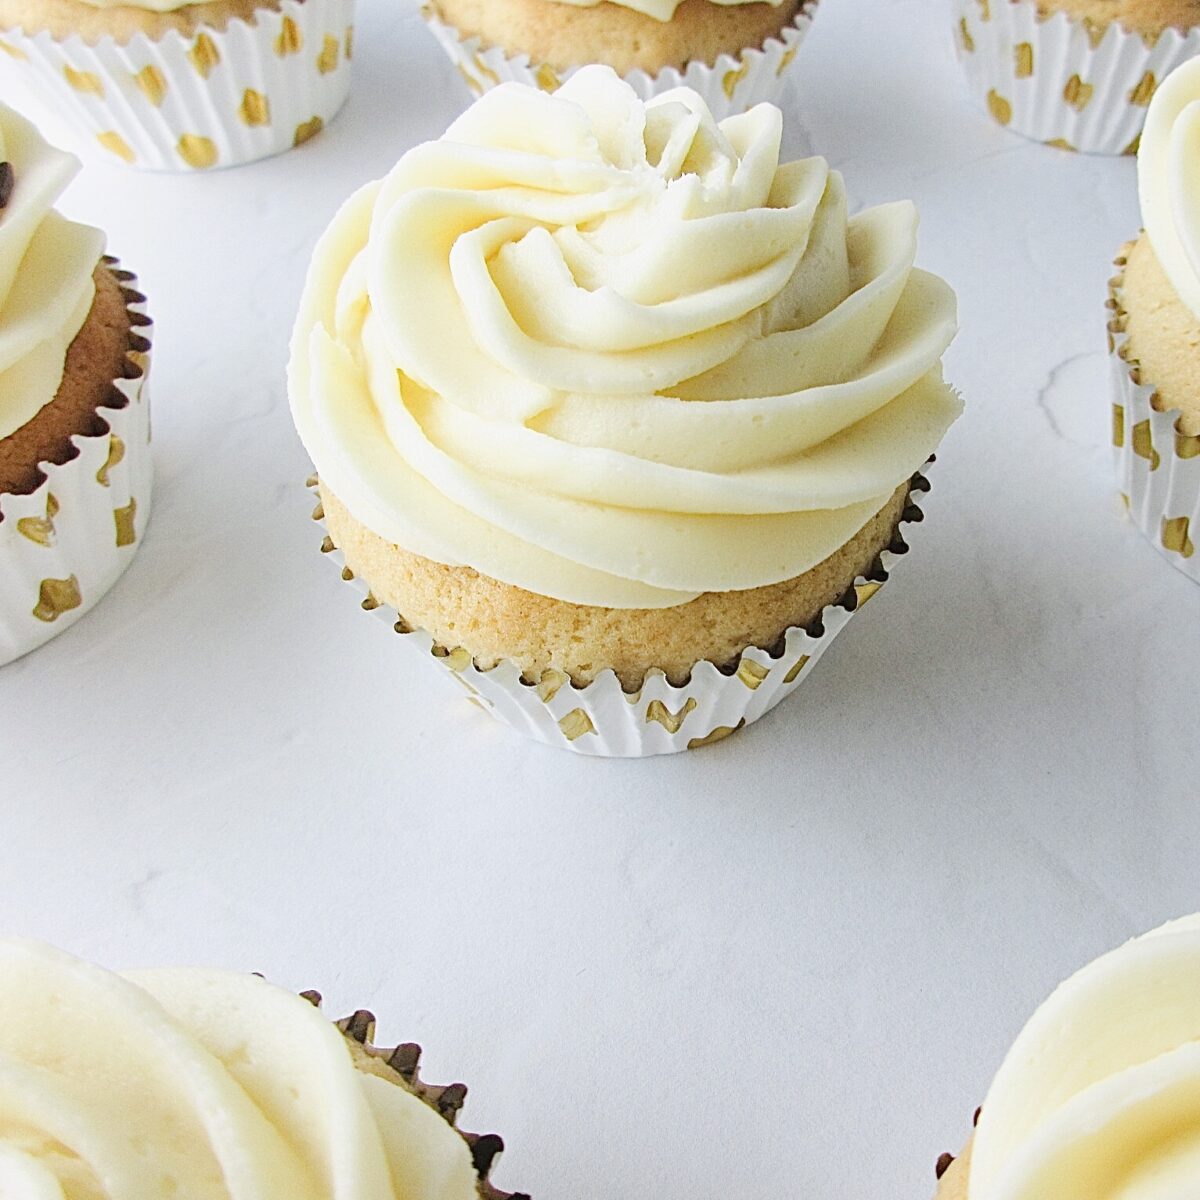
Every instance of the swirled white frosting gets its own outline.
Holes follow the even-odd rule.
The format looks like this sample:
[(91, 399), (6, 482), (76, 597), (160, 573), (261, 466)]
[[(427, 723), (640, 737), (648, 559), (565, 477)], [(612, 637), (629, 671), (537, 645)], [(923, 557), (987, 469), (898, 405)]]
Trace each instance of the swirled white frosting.
[(1144, 227), (1160, 263), (1183, 303), (1200, 319), (1200, 59), (1190, 59), (1175, 69), (1159, 86), (1149, 106), (1138, 157), (1139, 192)]
[(970, 1200), (1179, 1200), (1200, 1195), (1200, 917), (1188, 917), (1157, 929), (1096, 960), (1059, 987), (1034, 1015), (1010, 1051), (987, 1096), (975, 1136), (969, 1179)]
[[(683, 0), (611, 0), (615, 4), (641, 13), (662, 22), (670, 21)], [(764, 0), (710, 0), (709, 2), (724, 6), (734, 6), (752, 3), (764, 2)], [(557, 0), (557, 2), (570, 4), (579, 7), (596, 7), (602, 0)], [(777, 8), (784, 0), (765, 0), (765, 2)]]
[(478, 1200), (476, 1178), (465, 1142), (432, 1109), (394, 1082), (357, 1070), (341, 1033), (305, 1000), (250, 976), (212, 970), (162, 969), (119, 976), (37, 943), (0, 940), (0, 1195), (6, 1200), (265, 1200)]
[(27, 120), (0, 104), (0, 162), (10, 162), (16, 180), (8, 203), (0, 212), (0, 438), (8, 437), (34, 417), (55, 395), (62, 380), (67, 350), (87, 317), (95, 296), (93, 273), (105, 246), (101, 231), (65, 220), (52, 206), (79, 169), (76, 158), (50, 147)]
[(607, 67), (589, 67), (552, 96), (514, 84), (488, 91), (440, 140), (410, 150), (386, 179), (363, 188), (340, 210), (315, 250), (293, 339), (289, 385), (296, 424), (322, 478), (361, 523), (413, 553), (573, 603), (618, 607), (670, 607), (705, 592), (747, 589), (796, 577), (846, 543), (927, 459), (961, 408), (941, 378), (940, 357), (956, 331), (955, 296), (941, 280), (914, 269), (917, 215), (907, 202), (872, 209), (848, 221), (842, 179), (819, 157), (780, 165), (781, 112), (768, 104), (716, 124), (699, 95), (683, 88), (645, 103)]

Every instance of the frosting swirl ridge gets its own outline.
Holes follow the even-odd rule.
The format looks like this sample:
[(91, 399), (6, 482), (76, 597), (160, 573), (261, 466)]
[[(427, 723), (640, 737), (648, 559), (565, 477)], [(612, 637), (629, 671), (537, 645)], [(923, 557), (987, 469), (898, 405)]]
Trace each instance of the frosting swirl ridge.
[(316, 249), (293, 339), (290, 388), (296, 425), (322, 477), (360, 522), (406, 550), (561, 600), (611, 607), (666, 607), (708, 591), (740, 590), (790, 579), (817, 564), (852, 537), (926, 460), (961, 408), (941, 377), (940, 357), (955, 333), (955, 296), (938, 278), (914, 269), (917, 213), (909, 203), (886, 205), (849, 219), (842, 179), (819, 157), (780, 164), (782, 115), (769, 104), (717, 124), (696, 92), (681, 88), (645, 103), (608, 68), (578, 71), (553, 97), (512, 84), (487, 92), (440, 140), (411, 150), (384, 180), (360, 190), (340, 211)]
[(399, 1085), (356, 1068), (342, 1034), (304, 999), (250, 976), (214, 970), (171, 968), (117, 975), (31, 941), (0, 941), (0, 1194), (8, 1200), (115, 1200), (146, 1196), (221, 1200), (478, 1200), (477, 1180), (465, 1142), (439, 1115)]
[(1144, 227), (1157, 257), (1182, 302), (1200, 319), (1200, 114), (1200, 60), (1191, 59), (1180, 65), (1160, 84), (1150, 104), (1138, 154), (1139, 193)]
[(1036, 1012), (1011, 1049), (985, 1100), (974, 1141), (969, 1178), (970, 1200), (1169, 1200), (1200, 1193), (1200, 915), (1174, 921), (1101, 957), (1060, 986)]
[(61, 383), (67, 350), (86, 320), (95, 296), (93, 273), (104, 249), (104, 235), (98, 230), (66, 220), (53, 209), (55, 201), (80, 168), (77, 159), (46, 144), (32, 124), (12, 110), (0, 104), (0, 163), (8, 163), (12, 173), (12, 191), (0, 212), (0, 438), (7, 437), (29, 421), (55, 396)]

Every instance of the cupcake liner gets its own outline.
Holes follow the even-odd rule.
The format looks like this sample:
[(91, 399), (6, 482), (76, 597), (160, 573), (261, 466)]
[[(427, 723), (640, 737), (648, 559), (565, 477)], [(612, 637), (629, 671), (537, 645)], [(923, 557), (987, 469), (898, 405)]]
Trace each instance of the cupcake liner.
[[(816, 11), (819, 0), (805, 0), (792, 22), (760, 47), (746, 48), (738, 54), (721, 54), (714, 65), (691, 61), (683, 71), (668, 66), (654, 75), (636, 69), (622, 76), (643, 101), (682, 85), (698, 91), (717, 120), (765, 101), (777, 101), (783, 90), (786, 72), (791, 67)], [(428, 4), (422, 4), (423, 17), (475, 96), (501, 83), (515, 81), (553, 92), (585, 63), (558, 72), (547, 64), (534, 63), (527, 54), (508, 55), (501, 47), (486, 47), (478, 37), (466, 37), (439, 19)]]
[(1200, 583), (1200, 557), (1196, 544), (1200, 539), (1200, 436), (1182, 432), (1180, 409), (1163, 410), (1154, 382), (1144, 378), (1140, 364), (1130, 354), (1122, 296), (1125, 259), (1124, 253), (1115, 260), (1120, 272), (1110, 280), (1108, 344), (1115, 388), (1112, 415), (1114, 457), (1119, 487), (1133, 522), (1163, 557), (1189, 578)]
[(278, 11), (259, 8), (252, 23), (236, 18), (223, 30), (201, 28), (188, 37), (173, 29), (157, 40), (139, 33), (123, 45), (108, 37), (91, 46), (75, 35), (60, 41), (44, 31), (29, 36), (18, 29), (0, 30), (0, 60), (80, 130), (82, 149), (106, 159), (149, 170), (186, 171), (239, 165), (280, 153), (313, 137), (335, 116), (349, 93), (354, 0), (283, 0)]
[[(417, 653), (440, 663), (468, 692), (471, 700), (514, 729), (549, 745), (587, 755), (610, 757), (645, 757), (703, 747), (720, 741), (767, 713), (810, 675), (816, 662), (857, 611), (879, 591), (908, 547), (898, 527), (891, 544), (835, 604), (828, 605), (808, 628), (789, 627), (774, 648), (748, 647), (731, 667), (721, 669), (706, 660), (696, 664), (684, 686), (672, 685), (662, 670), (651, 670), (636, 694), (625, 693), (615, 673), (609, 669), (588, 685), (579, 688), (562, 672), (548, 669), (536, 684), (525, 681), (518, 666), (509, 660), (484, 670), (475, 664), (466, 649), (441, 646), (428, 631), (411, 628), (400, 614), (377, 600), (363, 581), (356, 579), (329, 535), (323, 541), (321, 551), (342, 570), (342, 578), (360, 594), (362, 608), (379, 616)], [(915, 475), (900, 525), (918, 523), (924, 518), (915, 498), (930, 487), (923, 474)], [(313, 520), (324, 521), (323, 507), (318, 503)]]
[(145, 531), (151, 505), (152, 467), (147, 379), (150, 361), (151, 331), (144, 298), (136, 290), (136, 277), (105, 260), (122, 283), (133, 325), (127, 357), (129, 376), (114, 381), (111, 397), (98, 409), (108, 428), (98, 435), (75, 435), (70, 439), (77, 455), (64, 464), (40, 463), (44, 482), (30, 495), (0, 493), (0, 667), (18, 658), (70, 627), (105, 595), (132, 561)]
[(1153, 39), (1125, 29), (1116, 21), (1103, 25), (1060, 12), (1043, 19), (1034, 0), (953, 0), (956, 46), (973, 95), (999, 123), (1031, 139), (1071, 150), (1110, 155), (1135, 154), (1151, 97), (1158, 83), (1180, 63), (1200, 53), (1200, 27), (1183, 34), (1170, 27)]
[[(529, 1195), (501, 1192), (489, 1180), (489, 1175), (504, 1147), (503, 1140), (496, 1134), (473, 1134), (457, 1129), (457, 1119), (469, 1089), (464, 1084), (432, 1085), (419, 1078), (419, 1063), (422, 1050), (417, 1043), (406, 1043), (389, 1048), (372, 1045), (376, 1023), (374, 1014), (367, 1010), (358, 1011), (336, 1022), (337, 1027), (357, 1051), (386, 1064), (398, 1078), (398, 1086), (403, 1086), (440, 1114), (462, 1137), (470, 1150), (479, 1181), (480, 1200), (530, 1200)], [(299, 994), (319, 1009), (323, 1001), (320, 993), (312, 990)]]

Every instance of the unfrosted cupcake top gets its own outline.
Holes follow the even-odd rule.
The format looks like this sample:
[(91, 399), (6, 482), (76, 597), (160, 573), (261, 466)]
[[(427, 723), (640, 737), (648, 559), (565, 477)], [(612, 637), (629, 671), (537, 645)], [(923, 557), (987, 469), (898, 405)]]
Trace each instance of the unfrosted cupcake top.
[(0, 104), (0, 220), (0, 438), (6, 438), (34, 417), (56, 394), (62, 379), (67, 350), (86, 319), (96, 293), (92, 275), (104, 248), (104, 235), (98, 230), (66, 220), (52, 206), (78, 170), (77, 159), (48, 145), (27, 120)]
[(1190, 59), (1174, 70), (1158, 88), (1148, 110), (1138, 157), (1139, 190), (1144, 227), (1157, 257), (1180, 299), (1200, 320), (1200, 59)]
[(961, 409), (941, 376), (940, 357), (955, 333), (955, 296), (941, 280), (914, 268), (917, 216), (911, 203), (890, 204), (848, 219), (843, 180), (820, 158), (780, 164), (781, 112), (768, 104), (717, 124), (698, 94), (682, 88), (645, 103), (608, 68), (578, 71), (553, 97), (513, 83), (487, 92), (441, 139), (409, 151), (386, 179), (363, 188), (339, 212), (315, 251), (293, 340), (290, 389), (297, 427), (325, 483), (363, 525), (411, 552), (564, 601), (612, 607), (666, 607), (707, 592), (745, 589), (795, 578), (845, 544), (925, 462)]
[[(641, 13), (663, 22), (671, 20), (683, 0), (610, 0), (615, 4)], [(726, 6), (733, 6), (765, 2), (774, 7), (779, 7), (784, 0), (709, 0), (710, 3)], [(595, 7), (603, 0), (555, 0), (555, 2), (570, 4), (579, 7)]]
[(465, 1141), (437, 1113), (397, 1083), (357, 1069), (344, 1037), (308, 1001), (251, 976), (213, 970), (165, 969), (117, 975), (36, 943), (0, 940), (0, 1195), (7, 1200), (111, 1200), (130, 1197), (177, 1197), (192, 1200), (478, 1200), (477, 1178)]
[(972, 1200), (1174, 1200), (1200, 1195), (1200, 916), (1170, 923), (1096, 960), (1059, 987), (1036, 1012), (1011, 1049), (983, 1105), (973, 1147), (968, 1190)]

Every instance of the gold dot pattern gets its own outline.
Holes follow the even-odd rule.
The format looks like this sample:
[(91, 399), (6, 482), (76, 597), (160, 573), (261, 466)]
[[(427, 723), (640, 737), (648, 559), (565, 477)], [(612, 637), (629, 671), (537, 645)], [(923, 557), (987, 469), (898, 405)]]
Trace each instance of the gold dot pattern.
[(741, 683), (751, 690), (757, 690), (770, 673), (770, 669), (748, 658), (744, 658), (738, 668), (736, 676)]
[(744, 727), (746, 722), (744, 717), (735, 726), (719, 726), (703, 737), (691, 738), (688, 743), (688, 749), (693, 750), (713, 745), (727, 738)]
[(1148, 419), (1137, 423), (1132, 430), (1132, 438), (1131, 443), (1134, 454), (1150, 463), (1150, 471), (1158, 470), (1162, 459), (1153, 444), (1150, 421)]
[(293, 146), (299, 146), (317, 136), (323, 130), (323, 120), (318, 116), (314, 115), (310, 120), (301, 124), (296, 128), (293, 139)]
[(676, 713), (672, 713), (661, 700), (651, 701), (646, 712), (646, 723), (659, 723), (672, 735), (677, 734), (688, 716), (698, 706), (695, 697), (688, 697), (685, 703)]
[(280, 58), (301, 52), (303, 46), (303, 37), (299, 28), (294, 19), (290, 17), (285, 17), (279, 34), (276, 39), (274, 47), (276, 53)]
[(270, 125), (270, 108), (269, 99), (263, 94), (253, 89), (247, 88), (243, 94), (243, 98), (238, 110), (239, 119), (247, 126), (252, 127)]
[(59, 502), (53, 494), (48, 492), (45, 517), (25, 517), (18, 520), (16, 526), (19, 534), (34, 543), (43, 547), (53, 546), (56, 534), (54, 519), (59, 511)]
[(137, 505), (136, 498), (131, 497), (129, 504), (114, 510), (115, 540), (116, 547), (125, 547), (136, 543), (136, 523)]
[(1034, 50), (1032, 44), (1028, 42), (1018, 43), (1014, 50), (1015, 62), (1015, 72), (1018, 79), (1024, 79), (1031, 78), (1034, 73)]
[(788, 671), (784, 677), (783, 684), (790, 684), (795, 681), (811, 659), (810, 655), (802, 655)]
[(569, 712), (558, 721), (559, 727), (566, 739), (572, 742), (586, 735), (595, 733), (595, 727), (588, 713), (582, 708), (576, 708)]
[(1114, 404), (1112, 411), (1112, 442), (1115, 448), (1123, 448), (1125, 444), (1125, 410), (1123, 405)]
[(160, 107), (167, 94), (168, 89), (166, 80), (161, 70), (156, 65), (149, 65), (133, 75), (134, 83), (150, 103), (156, 107)]
[(68, 65), (63, 65), (63, 72), (64, 77), (69, 86), (77, 92), (94, 95), (100, 98), (104, 98), (105, 92), (103, 83), (99, 76), (92, 72), (76, 69)]
[(1068, 81), (1063, 92), (1063, 97), (1066, 102), (1081, 113), (1085, 110), (1091, 101), (1094, 93), (1094, 85), (1084, 82), (1078, 74), (1073, 74)]
[(1155, 76), (1152, 72), (1147, 72), (1129, 95), (1129, 99), (1132, 104), (1139, 107), (1148, 107), (1157, 88), (1157, 82)]
[(340, 53), (340, 41), (328, 33), (324, 38), (321, 51), (316, 60), (317, 71), (322, 75), (330, 74), (337, 69)]
[(1012, 103), (992, 88), (987, 95), (987, 105), (990, 113), (999, 124), (1006, 126), (1012, 121)]
[(133, 164), (136, 160), (134, 152), (125, 140), (119, 133), (110, 130), (97, 134), (97, 141), (103, 148), (129, 164)]
[(207, 33), (200, 33), (196, 38), (191, 48), (188, 52), (188, 58), (194, 68), (201, 78), (207, 79), (213, 70), (221, 61), (219, 52), (212, 38)]
[(28, 61), (28, 57), (23, 50), (0, 38), (0, 52), (1, 52), (18, 61)]
[(83, 599), (78, 580), (74, 574), (65, 579), (49, 578), (43, 579), (40, 584), (38, 602), (32, 611), (33, 616), (43, 622), (52, 623), (64, 614), (81, 606)]
[(1190, 536), (1190, 518), (1185, 517), (1163, 519), (1161, 538), (1163, 547), (1170, 552), (1176, 553), (1186, 559), (1191, 558), (1195, 552), (1195, 547)]
[(749, 64), (744, 62), (741, 67), (728, 70), (724, 75), (722, 81), (722, 88), (727, 98), (732, 100), (737, 87), (746, 77), (749, 71)]
[(206, 169), (218, 164), (218, 150), (213, 140), (205, 136), (192, 133), (184, 133), (177, 143), (177, 152), (182, 160), (190, 167), (197, 169)]
[(116, 434), (110, 436), (108, 453), (105, 461), (96, 474), (96, 480), (102, 486), (107, 488), (111, 485), (110, 471), (124, 459), (126, 452), (124, 441)]

